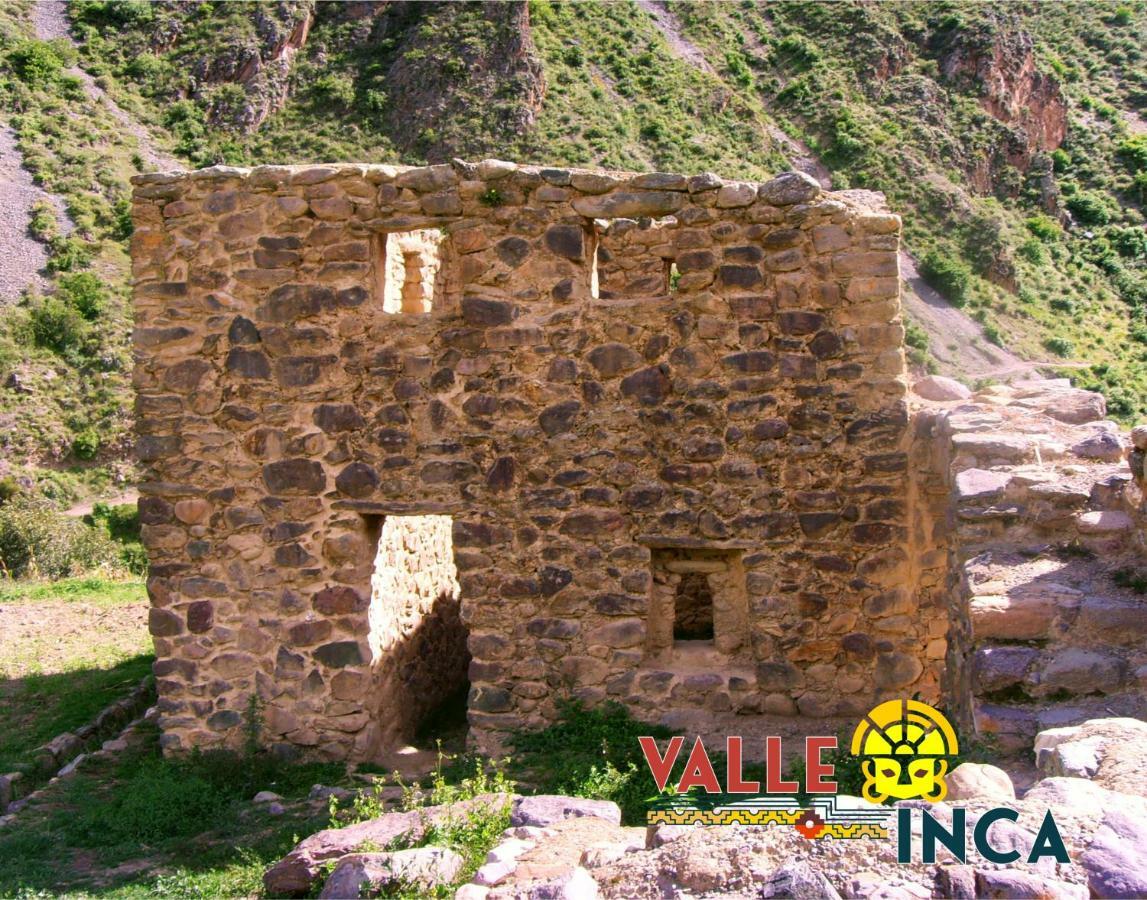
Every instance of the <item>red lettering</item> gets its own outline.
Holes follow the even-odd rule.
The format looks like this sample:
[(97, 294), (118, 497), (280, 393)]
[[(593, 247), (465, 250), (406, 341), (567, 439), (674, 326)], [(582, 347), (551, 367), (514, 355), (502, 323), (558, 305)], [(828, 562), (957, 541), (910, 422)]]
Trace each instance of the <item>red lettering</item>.
[(727, 792), (733, 793), (757, 794), (760, 790), (760, 781), (742, 781), (743, 765), (742, 738), (737, 736), (728, 736), (727, 741)]
[(695, 786), (703, 787), (708, 793), (721, 793), (720, 785), (701, 739), (697, 737), (685, 767), (685, 771), (677, 787), (678, 793), (683, 793)]
[(782, 754), (782, 743), (780, 737), (771, 736), (766, 739), (766, 791), (771, 794), (787, 794), (796, 793), (799, 789), (799, 784), (795, 781), (790, 780), (786, 781), (781, 778)]
[(664, 790), (670, 776), (674, 764), (684, 743), (684, 738), (680, 736), (671, 737), (664, 759), (659, 753), (656, 742), (652, 737), (643, 736), (638, 738), (641, 748), (659, 791)]
[(824, 780), (834, 775), (834, 766), (823, 762), (821, 755), (824, 749), (836, 750), (838, 741), (835, 737), (817, 736), (808, 736), (806, 740), (806, 790), (810, 793), (834, 793), (838, 790), (836, 780)]

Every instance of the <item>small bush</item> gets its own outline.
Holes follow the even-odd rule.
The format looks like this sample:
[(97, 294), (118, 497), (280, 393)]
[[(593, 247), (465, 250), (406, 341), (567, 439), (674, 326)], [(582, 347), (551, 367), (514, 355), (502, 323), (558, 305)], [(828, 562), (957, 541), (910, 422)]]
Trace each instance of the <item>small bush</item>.
[(48, 202), (43, 200), (38, 200), (30, 207), (29, 231), (36, 239), (46, 243), (52, 240), (57, 234), (57, 221), (54, 207)]
[(20, 578), (35, 577), (58, 578), (100, 568), (118, 568), (120, 556), (116, 546), (104, 530), (89, 527), (79, 520), (69, 517), (38, 498), (16, 495), (0, 506), (0, 566), (7, 577)]
[(82, 316), (74, 307), (57, 297), (47, 297), (32, 305), (29, 312), (29, 322), (34, 345), (60, 353), (80, 347), (86, 335), (87, 326)]
[(35, 40), (27, 40), (18, 44), (9, 52), (8, 57), (14, 72), (20, 80), (31, 87), (42, 88), (49, 87), (59, 79), (63, 72), (65, 61), (55, 47), (48, 42)]
[(920, 274), (929, 285), (941, 293), (954, 306), (960, 307), (965, 305), (972, 275), (967, 265), (953, 255), (934, 250), (928, 252), (921, 261)]
[(1076, 307), (1073, 299), (1062, 297), (1057, 297), (1049, 300), (1049, 307), (1052, 311), (1062, 312), (1073, 316), (1076, 311)]
[(61, 276), (59, 280), (57, 296), (72, 306), (88, 321), (98, 318), (104, 309), (107, 297), (107, 292), (101, 280), (91, 273), (75, 273)]
[(1070, 340), (1060, 337), (1053, 337), (1048, 339), (1044, 342), (1044, 346), (1051, 352), (1056, 355), (1062, 357), (1070, 356), (1074, 351), (1074, 345)]
[(1120, 158), (1132, 172), (1147, 169), (1147, 134), (1139, 134), (1121, 141), (1116, 152)]
[(1042, 265), (1048, 261), (1048, 254), (1046, 249), (1042, 242), (1034, 237), (1026, 240), (1020, 245), (1017, 251), (1020, 256), (1030, 262), (1037, 265)]
[(495, 187), (492, 187), (478, 195), (479, 202), (488, 207), (497, 207), (503, 205), (505, 199), (501, 192)]
[(1033, 236), (1046, 243), (1052, 242), (1058, 239), (1061, 233), (1061, 229), (1057, 221), (1049, 216), (1040, 214), (1026, 219), (1024, 225)]
[(1066, 172), (1070, 169), (1072, 164), (1070, 155), (1060, 147), (1051, 153), (1053, 169), (1056, 174), (1062, 174)]
[(1066, 203), (1068, 209), (1080, 224), (1095, 226), (1107, 224), (1110, 218), (1107, 200), (1102, 194), (1092, 191), (1079, 191), (1068, 199)]
[(94, 459), (98, 453), (101, 445), (100, 434), (93, 429), (86, 429), (75, 436), (72, 443), (72, 452), (78, 459), (85, 460)]

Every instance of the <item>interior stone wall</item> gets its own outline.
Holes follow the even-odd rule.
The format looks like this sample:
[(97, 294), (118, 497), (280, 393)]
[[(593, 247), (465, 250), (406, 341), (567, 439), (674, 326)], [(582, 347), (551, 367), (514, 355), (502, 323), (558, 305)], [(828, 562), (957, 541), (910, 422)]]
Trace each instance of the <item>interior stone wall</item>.
[[(909, 508), (913, 491), (897, 260), (900, 223), (872, 193), (827, 193), (796, 172), (759, 184), (659, 173), (637, 175), (531, 167), (491, 160), (416, 168), (356, 165), (223, 168), (134, 179), (138, 452), (146, 471), (139, 510), (152, 567), (149, 586), (164, 748), (175, 750), (237, 742), (249, 696), (263, 698), (267, 740), (280, 752), (363, 759), (376, 751), (410, 689), (384, 689), (387, 648), (372, 637), (372, 581), (379, 517), (450, 516), (463, 622), (469, 633), (469, 728), (476, 749), (498, 750), (510, 729), (548, 722), (562, 697), (619, 701), (653, 720), (679, 710), (809, 717), (856, 716), (887, 697), (937, 698), (942, 659), (912, 579), (926, 570)], [(655, 555), (672, 549), (733, 555), (745, 610), (744, 639), (731, 651), (717, 621), (714, 645), (648, 652)], [(389, 313), (384, 302), (387, 235), (441, 230), (444, 301), (425, 313)]]
[(423, 717), (452, 695), (465, 682), (469, 658), (466, 648), (466, 634), (459, 617), (459, 589), (452, 547), (452, 521), (448, 515), (387, 516), (381, 524), (371, 584), (368, 637), (373, 665), (371, 695), (382, 744), (410, 739)]

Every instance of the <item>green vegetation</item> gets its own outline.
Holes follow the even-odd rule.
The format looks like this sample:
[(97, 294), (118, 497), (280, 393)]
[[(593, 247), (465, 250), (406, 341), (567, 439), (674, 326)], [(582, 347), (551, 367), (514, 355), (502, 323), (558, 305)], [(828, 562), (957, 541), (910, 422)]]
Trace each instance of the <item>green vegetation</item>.
[(129, 866), (98, 887), (101, 895), (120, 897), (174, 896), (183, 897), (248, 896), (259, 892), (263, 870), (305, 834), (322, 826), (318, 818), (294, 807), (273, 820), (249, 806), (251, 797), (260, 790), (271, 790), (290, 800), (301, 799), (315, 782), (331, 783), (341, 777), (342, 766), (323, 764), (283, 764), (264, 754), (238, 754), (214, 750), (178, 760), (161, 758), (158, 751), (158, 735), (148, 730), (144, 739), (116, 760), (102, 760), (84, 767), (76, 776), (49, 789), (50, 798), (24, 813), (21, 828), (0, 833), (0, 896), (29, 895), (37, 891), (59, 892), (94, 887), (91, 874), (93, 864), (105, 869), (146, 854), (149, 862), (141, 872)]
[(558, 793), (613, 801), (621, 807), (623, 825), (644, 824), (648, 800), (658, 793), (641, 752), (637, 738), (645, 735), (665, 739), (672, 734), (668, 729), (639, 722), (620, 704), (610, 702), (589, 710), (574, 700), (561, 705), (557, 722), (540, 731), (518, 733), (514, 738), (513, 772), (542, 793)]
[(87, 526), (82, 522), (61, 513), (43, 499), (18, 494), (0, 506), (0, 571), (8, 578), (57, 578), (84, 573), (112, 563), (118, 555), (110, 535), (104, 530)]
[(34, 767), (31, 752), (57, 735), (90, 723), (105, 707), (126, 694), (151, 672), (152, 654), (139, 654), (106, 666), (97, 665), (83, 666), (49, 674), (29, 674), (20, 679), (17, 685), (6, 687), (3, 692), (4, 703), (0, 709), (0, 767), (4, 772), (19, 771), (32, 772)]
[(47, 601), (78, 601), (98, 605), (114, 605), (132, 602), (147, 603), (147, 597), (144, 585), (141, 581), (108, 579), (96, 576), (83, 576), (46, 582), (26, 581), (0, 581), (0, 603)]
[[(442, 846), (455, 850), (463, 857), (464, 865), (454, 883), (438, 886), (430, 896), (450, 899), (458, 888), (469, 881), (510, 824), (510, 802), (506, 801), (479, 802), (466, 812), (459, 812), (429, 826), (417, 841), (402, 840), (388, 850), (427, 846)], [(480, 759), (457, 760), (447, 767), (440, 749), (438, 761), (427, 786), (417, 782), (405, 784), (396, 772), (393, 780), (402, 788), (402, 809), (409, 810), (473, 800), (488, 794), (512, 794), (516, 786), (507, 777), (501, 764)], [(375, 818), (389, 810), (382, 797), (386, 778), (375, 778), (373, 790), (359, 794), (345, 807), (333, 796), (330, 801), (330, 827), (338, 828)], [(385, 896), (415, 900), (427, 896), (425, 889), (417, 885), (391, 885)]]
[(26, 4), (22, 14), (0, 18), (0, 98), (24, 161), (39, 186), (63, 198), (67, 214), (74, 226), (69, 235), (61, 231), (53, 205), (41, 202), (32, 209), (28, 230), (47, 246), (49, 283), (46, 296), (27, 295), (22, 303), (0, 310), (0, 383), (15, 372), (29, 390), (19, 392), (0, 389), (0, 412), (6, 417), (8, 457), (31, 463), (68, 455), (87, 465), (103, 466), (122, 452), (129, 420), (129, 333), (126, 239), (130, 234), (128, 177), (137, 170), (131, 159), (138, 153), (134, 140), (101, 106), (90, 99), (81, 80), (67, 70), (79, 60), (70, 42), (34, 40)]

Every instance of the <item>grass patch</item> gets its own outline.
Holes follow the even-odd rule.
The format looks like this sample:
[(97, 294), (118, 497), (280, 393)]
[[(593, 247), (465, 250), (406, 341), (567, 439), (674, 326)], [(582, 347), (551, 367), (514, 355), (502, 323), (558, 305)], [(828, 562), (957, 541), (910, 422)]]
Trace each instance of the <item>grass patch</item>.
[(57, 581), (0, 581), (0, 603), (54, 601), (61, 600), (90, 603), (100, 605), (116, 605), (128, 603), (142, 603), (148, 601), (144, 581), (111, 579), (98, 576), (83, 576), (62, 579)]
[[(304, 797), (314, 782), (332, 783), (344, 776), (341, 764), (282, 764), (263, 754), (248, 755), (219, 751), (166, 760), (158, 754), (158, 735), (149, 728), (139, 744), (116, 760), (100, 760), (50, 789), (44, 800), (22, 813), (21, 830), (0, 832), (0, 896), (42, 892), (95, 892), (108, 897), (194, 897), (251, 896), (259, 891), (263, 870), (292, 847), (300, 837), (323, 825), (319, 818), (295, 807), (275, 819), (249, 802), (258, 790), (272, 790), (290, 800)], [(142, 864), (108, 876), (106, 870), (131, 859)]]
[(140, 654), (107, 667), (78, 669), (55, 674), (34, 674), (0, 683), (0, 696), (4, 701), (0, 706), (0, 771), (25, 769), (30, 765), (29, 752), (57, 735), (91, 722), (102, 709), (126, 694), (151, 672), (153, 654)]
[(621, 808), (623, 825), (644, 825), (648, 800), (657, 794), (656, 786), (645, 762), (638, 741), (639, 736), (651, 736), (659, 739), (673, 736), (668, 728), (638, 722), (622, 705), (610, 702), (589, 710), (576, 700), (563, 703), (555, 723), (539, 731), (517, 733), (513, 738), (515, 753), (512, 771), (543, 793), (556, 793), (614, 801)]

